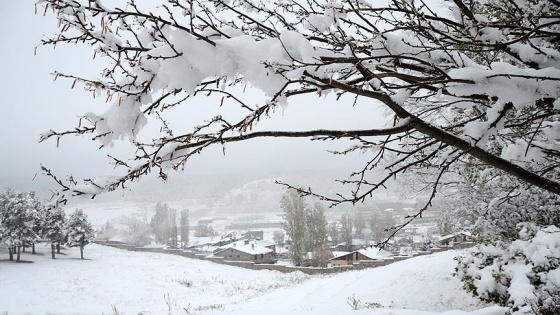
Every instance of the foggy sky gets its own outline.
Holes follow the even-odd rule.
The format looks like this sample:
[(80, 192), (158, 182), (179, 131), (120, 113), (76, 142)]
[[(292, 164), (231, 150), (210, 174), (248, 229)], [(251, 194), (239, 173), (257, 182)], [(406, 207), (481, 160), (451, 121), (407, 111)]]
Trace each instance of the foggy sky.
[[(76, 178), (87, 178), (115, 173), (105, 154), (123, 157), (132, 152), (127, 139), (116, 144), (114, 149), (98, 150), (99, 143), (91, 141), (91, 135), (62, 138), (58, 149), (54, 139), (38, 144), (39, 134), (50, 129), (61, 131), (77, 127), (79, 116), (89, 111), (100, 114), (110, 106), (99, 99), (95, 100), (79, 86), (71, 90), (72, 81), (59, 79), (55, 83), (51, 74), (55, 70), (97, 78), (103, 64), (101, 60), (92, 60), (93, 52), (91, 48), (70, 46), (39, 47), (34, 57), (34, 47), (39, 45), (42, 36), (55, 34), (57, 22), (55, 16), (49, 13), (43, 18), (41, 7), (38, 14), (34, 15), (34, 1), (0, 1), (0, 26), (4, 33), (4, 39), (0, 51), (3, 73), (0, 124), (0, 187), (12, 187), (18, 190), (43, 190), (53, 182), (40, 174), (33, 180), (42, 163), (61, 177), (71, 174)], [(202, 174), (209, 173), (262, 171), (268, 169), (280, 170), (312, 168), (358, 168), (366, 156), (336, 157), (326, 153), (326, 149), (343, 149), (348, 143), (338, 144), (330, 142), (318, 143), (303, 139), (260, 139), (238, 144), (229, 144), (224, 157), (221, 148), (214, 148), (193, 159), (182, 176), (192, 173)], [(315, 95), (294, 98), (284, 111), (278, 110), (271, 119), (260, 124), (260, 129), (303, 130), (323, 128), (339, 128), (343, 129), (380, 127), (381, 114), (372, 103), (359, 104), (352, 108), (350, 98), (338, 103)], [(213, 116), (212, 104), (197, 104), (179, 110), (174, 116), (183, 125), (196, 125)], [(160, 126), (151, 126), (144, 133), (147, 139)]]

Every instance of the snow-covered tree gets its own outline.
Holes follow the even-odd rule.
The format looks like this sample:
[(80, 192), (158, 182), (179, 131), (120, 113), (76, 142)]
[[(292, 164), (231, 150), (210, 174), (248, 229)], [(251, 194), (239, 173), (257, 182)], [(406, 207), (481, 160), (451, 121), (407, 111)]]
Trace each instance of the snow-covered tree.
[(484, 241), (501, 240), (515, 240), (518, 236), (518, 225), (525, 222), (531, 222), (539, 226), (544, 227), (551, 225), (560, 226), (560, 196), (533, 187), (523, 190), (517, 190), (510, 188), (517, 183), (509, 177), (492, 171), (487, 171), (477, 175), (476, 179), (466, 181), (459, 195), (469, 196), (469, 198), (459, 198), (442, 217), (442, 224), (462, 228), (470, 229)]
[(94, 231), (93, 227), (81, 209), (76, 209), (69, 217), (66, 223), (66, 244), (71, 247), (79, 247), (81, 259), (84, 259), (83, 251), (85, 246), (92, 242), (94, 237)]
[(65, 241), (65, 231), (66, 217), (65, 213), (63, 209), (58, 207), (47, 209), (45, 216), (42, 231), (42, 236), (47, 239), (51, 241), (51, 255), (52, 259), (55, 259), (55, 248), (59, 249), (61, 244)]
[(302, 197), (295, 191), (291, 190), (283, 195), (280, 203), (283, 211), (283, 220), (282, 224), (287, 236), (291, 242), (289, 249), (290, 260), (297, 266), (301, 265), (305, 259), (306, 251), (305, 240), (307, 231), (306, 224), (306, 205), (303, 197)]
[(194, 236), (199, 237), (210, 237), (217, 236), (217, 233), (211, 225), (207, 223), (201, 222), (199, 221), (195, 230), (194, 235)]
[(113, 237), (118, 234), (118, 231), (114, 224), (109, 221), (106, 221), (106, 223), (102, 225), (99, 229), (96, 234), (96, 239), (99, 240), (103, 240), (108, 241)]
[(158, 202), (155, 207), (155, 213), (150, 222), (150, 226), (155, 237), (156, 241), (162, 244), (176, 244), (177, 235), (176, 210), (170, 208), (166, 203), (162, 204)]
[(149, 223), (139, 218), (131, 216), (123, 216), (116, 221), (120, 226), (119, 232), (121, 233), (127, 243), (137, 245), (144, 245), (149, 242), (150, 238), (152, 234), (152, 229)]
[[(33, 221), (33, 231), (38, 238), (43, 238), (43, 232), (45, 221), (46, 214), (47, 212), (45, 207), (43, 203), (37, 197), (33, 191), (28, 194), (28, 199), (30, 215)], [(32, 253), (35, 254), (35, 241), (31, 244), (32, 248)]]
[(0, 241), (7, 246), (9, 250), (10, 260), (13, 260), (13, 254), (17, 253), (17, 261), (20, 261), (20, 254), (22, 246), (30, 245), (35, 242), (38, 238), (34, 228), (35, 221), (33, 215), (33, 208), (32, 195), (25, 193), (17, 192), (7, 189), (0, 193)]

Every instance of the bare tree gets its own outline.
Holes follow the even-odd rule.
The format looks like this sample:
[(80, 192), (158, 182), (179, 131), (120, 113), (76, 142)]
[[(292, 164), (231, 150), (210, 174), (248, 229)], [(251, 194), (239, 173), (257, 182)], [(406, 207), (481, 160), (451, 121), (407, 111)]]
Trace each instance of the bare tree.
[(372, 238), (376, 243), (380, 243), (387, 239), (392, 233), (392, 229), (396, 223), (394, 218), (392, 214), (386, 211), (376, 211), (375, 215), (368, 220), (370, 230), (372, 234)]
[(319, 203), (315, 203), (313, 207), (306, 208), (306, 217), (305, 219), (306, 231), (308, 235), (308, 243), (307, 250), (311, 252), (319, 249), (324, 247), (327, 243), (328, 239), (328, 223), (325, 216), (325, 210), (323, 206)]
[(365, 237), (365, 233), (364, 231), (366, 227), (366, 222), (362, 213), (360, 212), (355, 212), (353, 216), (353, 220), (354, 234), (357, 238), (363, 238)]
[(181, 211), (180, 216), (180, 233), (182, 246), (183, 248), (187, 247), (189, 242), (190, 226), (189, 220), (188, 215), (189, 217), (189, 211), (186, 209)]
[(353, 232), (353, 222), (352, 215), (349, 213), (343, 213), (340, 219), (340, 235), (341, 239), (345, 244), (346, 250), (351, 251), (353, 246), (352, 241), (354, 233)]
[(119, 232), (124, 236), (124, 240), (129, 244), (132, 244), (138, 246), (143, 246), (149, 243), (151, 234), (153, 233), (152, 227), (149, 223), (142, 219), (138, 218), (134, 216), (122, 216), (116, 220), (120, 227)]
[(328, 233), (332, 243), (333, 244), (335, 245), (339, 243), (340, 239), (340, 233), (339, 229), (338, 222), (331, 222), (328, 227)]
[(194, 233), (194, 236), (199, 237), (213, 237), (218, 235), (218, 234), (210, 224), (199, 221), (197, 225), (196, 229)]
[[(165, 4), (138, 4), (133, 0), (102, 5), (100, 0), (84, 1), (44, 0), (42, 12), (53, 11), (60, 25), (60, 32), (42, 41), (44, 45), (77, 44), (91, 45), (93, 57), (102, 57), (109, 62), (98, 78), (84, 78), (66, 73), (54, 72), (55, 78), (64, 78), (113, 104), (107, 113), (83, 115), (75, 129), (66, 131), (48, 131), (41, 136), (41, 141), (71, 135), (94, 134), (93, 138), (105, 146), (122, 137), (129, 137), (138, 150), (131, 159), (110, 157), (116, 167), (125, 170), (123, 175), (110, 180), (86, 179), (84, 185), (73, 180), (62, 181), (44, 166), (44, 173), (54, 178), (62, 188), (56, 201), (64, 202), (67, 195), (96, 194), (117, 189), (130, 181), (155, 171), (165, 180), (169, 170), (181, 170), (190, 158), (213, 146), (225, 148), (229, 143), (265, 137), (302, 137), (325, 141), (350, 140), (354, 145), (338, 154), (368, 151), (370, 160), (342, 183), (355, 186), (350, 194), (321, 195), (310, 189), (286, 185), (304, 195), (314, 195), (333, 204), (362, 202), (374, 192), (408, 170), (431, 169), (426, 174), (427, 190), (430, 198), (410, 220), (427, 210), (449, 171), (458, 172), (473, 163), (500, 170), (516, 179), (514, 190), (531, 185), (558, 195), (560, 191), (559, 175), (560, 155), (558, 130), (560, 85), (559, 35), (560, 31), (559, 1), (456, 0), (437, 2), (398, 0), (370, 4), (357, 0), (340, 2), (304, 1), (188, 1), (170, 0)], [(340, 101), (342, 110), (352, 111), (352, 104), (362, 101), (383, 106), (390, 114), (384, 126), (372, 126), (368, 129), (256, 130), (258, 121), (272, 116), (279, 107), (305, 94), (332, 97)], [(201, 98), (221, 105), (238, 106), (242, 118), (218, 114), (186, 131), (167, 124), (164, 111)], [(161, 135), (151, 142), (138, 142), (135, 137), (147, 122), (147, 115), (161, 120)], [(257, 102), (240, 93), (246, 87), (257, 87), (265, 95)], [(370, 181), (366, 175), (374, 169), (383, 170), (381, 180)], [(372, 116), (380, 111), (372, 107)]]
[(278, 230), (273, 232), (273, 239), (275, 243), (279, 246), (284, 246), (285, 240), (285, 233), (282, 231)]

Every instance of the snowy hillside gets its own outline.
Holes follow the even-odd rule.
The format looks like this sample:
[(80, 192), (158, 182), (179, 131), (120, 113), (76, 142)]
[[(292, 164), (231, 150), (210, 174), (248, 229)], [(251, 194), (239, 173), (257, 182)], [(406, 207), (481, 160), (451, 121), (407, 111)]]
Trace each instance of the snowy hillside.
[[(450, 314), (466, 314), (462, 312), (445, 312), (451, 310), (471, 311), (485, 307), (461, 290), (461, 283), (451, 276), (455, 263), (452, 259), (458, 252), (448, 252), (414, 258), (376, 269), (348, 272), (330, 276), (308, 276), (301, 273), (284, 274), (270, 271), (257, 271), (222, 265), (170, 255), (132, 252), (91, 244), (85, 251), (85, 256), (90, 260), (80, 261), (78, 249), (68, 249), (55, 260), (50, 259), (48, 247), (38, 246), (38, 252), (45, 255), (23, 254), (22, 258), (35, 263), (13, 263), (4, 260), (0, 261), (0, 314), (113, 314), (113, 306), (122, 314), (186, 314), (185, 310), (193, 314), (261, 314), (264, 310), (268, 314), (387, 314), (400, 315), (441, 313)], [(474, 312), (472, 314), (504, 314), (498, 307)], [(368, 303), (378, 303), (384, 308), (376, 309), (367, 309)], [(354, 311), (351, 305), (352, 297), (358, 310)], [(7, 254), (1, 250), (2, 260)]]

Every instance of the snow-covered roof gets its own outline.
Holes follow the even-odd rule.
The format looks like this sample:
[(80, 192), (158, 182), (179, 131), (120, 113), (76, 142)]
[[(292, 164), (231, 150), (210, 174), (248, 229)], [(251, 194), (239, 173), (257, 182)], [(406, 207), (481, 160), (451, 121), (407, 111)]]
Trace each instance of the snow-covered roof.
[(341, 257), (342, 257), (358, 252), (363, 255), (372, 260), (376, 260), (383, 259), (393, 255), (391, 253), (385, 250), (377, 248), (378, 247), (369, 247), (362, 249), (352, 252), (347, 252), (341, 251), (333, 252), (333, 256), (335, 256), (330, 260), (335, 260)]
[(263, 246), (258, 245), (253, 242), (246, 244), (243, 242), (236, 242), (221, 247), (217, 249), (214, 253), (214, 255), (217, 255), (222, 252), (228, 249), (232, 248), (237, 250), (251, 255), (264, 254), (270, 253), (273, 251), (272, 250)]
[(444, 240), (458, 236), (462, 235), (465, 236), (472, 237), (472, 234), (470, 232), (466, 231), (459, 231), (454, 233), (442, 236), (441, 236), (439, 240), (441, 241)]
[(256, 240), (250, 240), (252, 241), (246, 240), (240, 240), (218, 247), (217, 250), (221, 251), (221, 250), (233, 247), (238, 248), (245, 245), (250, 244), (255, 244), (253, 245), (258, 246), (265, 247), (275, 245), (274, 243), (268, 241)]
[(391, 253), (385, 250), (375, 247), (369, 247), (356, 251), (363, 255), (373, 260), (378, 259), (383, 259), (393, 255)]
[(262, 246), (266, 247), (268, 246), (272, 246), (277, 245), (273, 242), (264, 240), (255, 240), (256, 244)]
[(167, 246), (159, 244), (148, 244), (146, 245), (140, 247), (142, 248), (167, 248)]
[(332, 253), (334, 257), (331, 259), (334, 259), (345, 256), (349, 254), (350, 254), (350, 252), (344, 251), (332, 251)]

